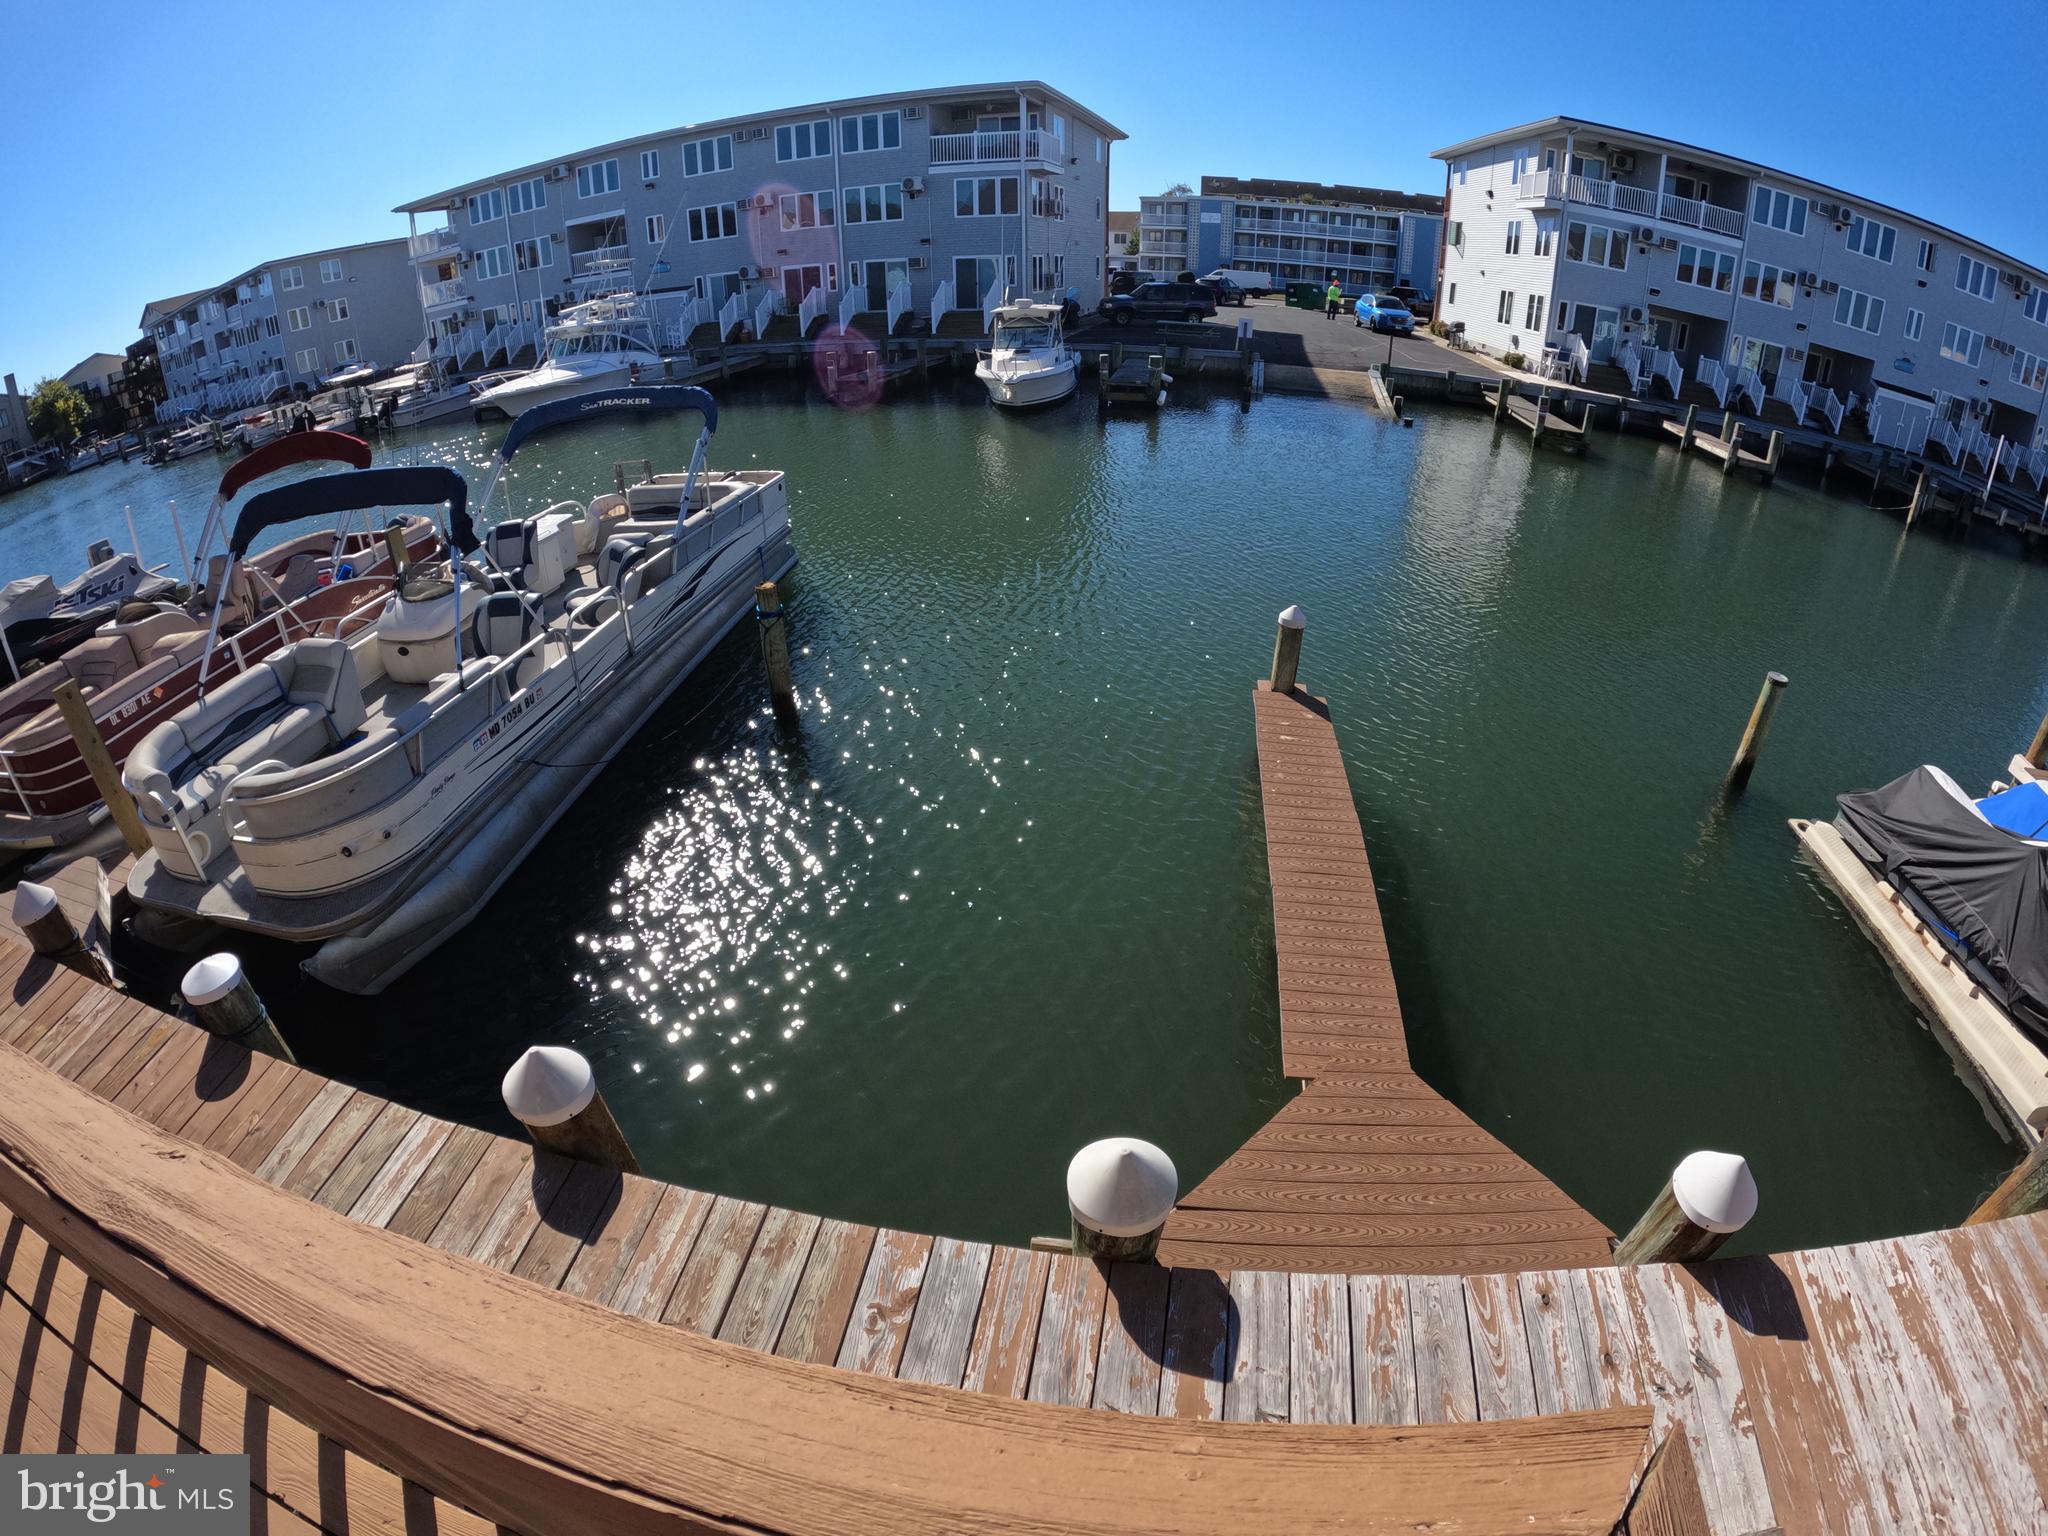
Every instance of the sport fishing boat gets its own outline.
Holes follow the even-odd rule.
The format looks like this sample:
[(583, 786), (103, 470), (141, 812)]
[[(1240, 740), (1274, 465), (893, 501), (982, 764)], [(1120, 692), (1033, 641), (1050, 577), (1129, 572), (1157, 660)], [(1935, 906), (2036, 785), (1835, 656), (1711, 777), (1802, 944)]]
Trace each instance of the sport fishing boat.
[[(338, 433), (294, 433), (239, 461), (224, 475), (198, 540), (199, 563), (208, 574), (187, 605), (127, 600), (69, 650), (0, 691), (0, 850), (60, 849), (88, 836), (106, 814), (99, 792), (53, 697), (66, 680), (78, 682), (109, 754), (118, 765), (149, 731), (201, 695), (210, 680), (215, 688), (284, 645), (303, 638), (351, 634), (374, 619), (392, 595), (390, 531), (323, 529), (251, 554), (207, 556), (220, 516), (238, 493), (261, 477), (300, 463), (327, 461), (367, 467), (372, 456), (368, 444)], [(438, 549), (438, 539), (425, 517), (400, 524), (409, 558), (424, 559)]]
[(147, 456), (149, 463), (160, 466), (215, 448), (217, 432), (213, 423), (202, 419), (193, 420), (152, 444)]
[(409, 428), (442, 418), (472, 411), (475, 397), (467, 383), (445, 381), (434, 361), (406, 365), (389, 378), (366, 386), (373, 416), (399, 428)]
[(572, 423), (693, 410), (703, 421), (684, 473), (648, 473), (585, 504), (565, 502), (495, 525), (478, 541), (463, 478), (450, 467), (385, 468), (306, 480), (253, 497), (236, 524), (235, 547), (276, 523), (371, 505), (439, 508), (455, 558), (410, 571), (391, 607), (358, 633), (294, 643), (156, 727), (129, 757), (124, 775), (152, 842), (128, 881), (134, 899), (168, 918), (254, 932), (316, 946), (304, 970), (344, 992), (378, 993), (468, 922), (641, 725), (752, 606), (754, 587), (794, 566), (783, 472), (704, 468), (718, 413), (710, 395), (692, 386), (662, 385), (608, 391), (538, 406), (513, 422), (478, 506), (482, 515), (517, 452), (539, 432)]
[(1877, 789), (1839, 795), (1833, 822), (1793, 820), (1801, 845), (1877, 947), (1924, 1019), (1984, 1091), (1981, 1096), (2030, 1142), (2048, 1131), (2048, 878), (2048, 789), (2025, 758), (2013, 759), (2013, 782), (1996, 784), (1986, 796), (1973, 797), (1942, 769), (1924, 765)]
[(546, 331), (543, 355), (533, 369), (485, 375), (477, 380), (472, 406), (479, 420), (492, 415), (515, 417), (539, 405), (631, 383), (641, 369), (659, 376), (663, 363), (647, 313), (637, 296), (626, 294), (599, 298), (566, 308)]
[(997, 406), (1024, 408), (1054, 403), (1075, 392), (1079, 359), (1067, 347), (1063, 337), (1061, 305), (1025, 301), (1002, 305), (996, 309), (991, 348), (978, 354), (976, 374)]

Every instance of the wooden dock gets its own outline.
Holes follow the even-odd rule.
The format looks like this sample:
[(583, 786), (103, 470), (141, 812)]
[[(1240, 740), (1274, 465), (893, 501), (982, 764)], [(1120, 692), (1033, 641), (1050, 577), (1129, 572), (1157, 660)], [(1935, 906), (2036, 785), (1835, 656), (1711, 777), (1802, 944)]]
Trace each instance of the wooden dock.
[(1164, 404), (1167, 389), (1174, 377), (1166, 371), (1163, 351), (1125, 360), (1120, 357), (1123, 348), (1119, 345), (1116, 356), (1106, 351), (1097, 355), (1098, 397), (1104, 405), (1124, 405), (1152, 409)]
[(1252, 694), (1275, 928), (1283, 1068), (1303, 1089), (1236, 1154), (1185, 1196), (1167, 1227), (1161, 1258), (1176, 1264), (1316, 1272), (1469, 1274), (1607, 1263), (1611, 1233), (1552, 1183), (1431, 1088), (1413, 1071), (1369, 860), (1328, 706), (1299, 689), (1281, 695), (1260, 684)]
[(1781, 429), (1767, 429), (1767, 451), (1760, 454), (1742, 446), (1746, 434), (1753, 439), (1758, 433), (1737, 420), (1732, 412), (1726, 413), (1720, 433), (1702, 430), (1697, 424), (1696, 407), (1689, 406), (1682, 420), (1664, 419), (1660, 425), (1664, 433), (1677, 439), (1680, 452), (1696, 451), (1721, 462), (1724, 475), (1742, 469), (1756, 473), (1766, 485), (1774, 479), (1782, 454), (1785, 436)]
[(1532, 446), (1549, 446), (1575, 453), (1584, 453), (1586, 446), (1588, 413), (1575, 423), (1560, 413), (1561, 402), (1553, 402), (1546, 396), (1531, 399), (1515, 392), (1509, 384), (1503, 382), (1482, 393), (1498, 424), (1510, 420), (1531, 432)]

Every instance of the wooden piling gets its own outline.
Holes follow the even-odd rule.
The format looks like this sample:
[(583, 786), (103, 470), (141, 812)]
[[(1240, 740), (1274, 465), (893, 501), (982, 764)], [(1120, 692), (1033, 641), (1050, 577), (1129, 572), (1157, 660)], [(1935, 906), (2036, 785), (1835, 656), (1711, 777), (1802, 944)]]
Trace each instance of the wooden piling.
[(106, 985), (114, 980), (102, 958), (87, 945), (52, 888), (25, 879), (16, 886), (12, 907), (12, 917), (35, 953), (87, 975)]
[(1153, 1261), (1164, 1225), (1176, 1206), (1178, 1174), (1168, 1154), (1152, 1144), (1118, 1136), (1085, 1145), (1070, 1162), (1066, 1180), (1070, 1215), (1071, 1251), (1101, 1261)]
[(105, 744), (77, 681), (69, 678), (54, 689), (52, 697), (111, 816), (129, 849), (138, 855), (149, 851), (151, 844), (132, 798), (121, 783), (120, 774)]
[(1724, 411), (1724, 418), (1718, 435), (1723, 442), (1732, 441), (1737, 431), (1735, 412), (1731, 409)]
[(1683, 1158), (1660, 1193), (1631, 1230), (1617, 1242), (1613, 1255), (1616, 1265), (1695, 1262), (1710, 1256), (1753, 1217), (1757, 1203), (1756, 1187), (1745, 1160), (1735, 1154), (1701, 1151)]
[[(1908, 507), (1905, 526), (1910, 528), (1920, 513), (1925, 503), (1928, 478), (1927, 472), (1924, 468), (1917, 476), (1913, 493)], [(2044, 723), (2044, 728), (2048, 728), (2048, 723)]]
[(237, 956), (224, 952), (211, 955), (193, 965), (182, 978), (181, 993), (199, 1023), (214, 1035), (294, 1064), (296, 1060), (244, 971)]
[(1109, 389), (1112, 372), (1111, 354), (1107, 352), (1098, 353), (1097, 362), (1098, 390), (1099, 398), (1106, 402), (1109, 395)]
[(718, 347), (717, 361), (720, 381), (725, 381), (730, 379), (730, 364), (728, 350), (722, 337)]
[(506, 1106), (538, 1146), (568, 1158), (636, 1174), (642, 1171), (612, 1112), (598, 1091), (590, 1064), (580, 1053), (565, 1047), (531, 1047), (506, 1073), (501, 1090)]
[(1784, 437), (1782, 430), (1773, 428), (1768, 440), (1765, 464), (1762, 473), (1763, 482), (1768, 485), (1773, 481), (1778, 468), (1782, 452)]
[(1681, 455), (1691, 448), (1695, 433), (1698, 408), (1696, 404), (1689, 404), (1686, 409), (1680, 441), (1680, 449)]
[(1788, 678), (1782, 672), (1772, 671), (1767, 673), (1724, 781), (1724, 793), (1738, 794), (1744, 789), (1752, 773)]
[(1506, 421), (1508, 410), (1508, 383), (1504, 377), (1497, 382), (1493, 414), (1494, 422), (1499, 423)]
[(755, 609), (759, 627), (764, 664), (768, 679), (772, 705), (778, 721), (791, 727), (797, 723), (798, 715), (781, 600), (776, 582), (766, 581), (755, 587)]
[(2034, 1213), (2048, 1207), (2048, 1139), (2036, 1144), (2005, 1180), (1963, 1221), (1965, 1226)]
[(1268, 682), (1271, 692), (1289, 693), (1295, 686), (1306, 621), (1305, 611), (1298, 605), (1291, 605), (1278, 615), (1274, 654)]
[(929, 361), (928, 338), (918, 337), (916, 341), (916, 365), (919, 378), (926, 379), (929, 375)]
[(1113, 343), (1111, 352), (1112, 364), (1112, 371), (1122, 370), (1125, 359), (1125, 344), (1120, 340)]
[(1724, 475), (1731, 474), (1738, 465), (1743, 428), (1738, 424), (1734, 427), (1732, 437), (1727, 439), (1728, 449), (1724, 459), (1722, 471)]

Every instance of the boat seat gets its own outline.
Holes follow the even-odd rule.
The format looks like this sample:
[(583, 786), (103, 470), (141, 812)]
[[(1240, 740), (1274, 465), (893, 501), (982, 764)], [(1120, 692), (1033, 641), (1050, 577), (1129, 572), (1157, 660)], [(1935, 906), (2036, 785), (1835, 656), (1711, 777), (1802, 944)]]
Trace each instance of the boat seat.
[(137, 670), (138, 656), (128, 637), (117, 632), (109, 634), (96, 634), (64, 654), (60, 663), (66, 673), (88, 692), (102, 692)]
[(492, 655), (502, 657), (511, 655), (532, 639), (538, 627), (533, 610), (524, 596), (516, 592), (494, 592), (484, 600), (478, 620), (479, 639), (482, 650)]
[(513, 520), (493, 526), (484, 536), (484, 547), (491, 566), (518, 581), (529, 556), (529, 524), (520, 520)]
[(599, 555), (596, 569), (600, 588), (616, 592), (620, 590), (627, 571), (646, 555), (646, 545), (632, 538), (615, 537), (609, 540)]
[(178, 644), (196, 638), (203, 641), (206, 626), (181, 610), (156, 611), (147, 617), (101, 627), (100, 635), (116, 634), (126, 637), (139, 660), (172, 653), (164, 648), (164, 642), (171, 641), (173, 651)]

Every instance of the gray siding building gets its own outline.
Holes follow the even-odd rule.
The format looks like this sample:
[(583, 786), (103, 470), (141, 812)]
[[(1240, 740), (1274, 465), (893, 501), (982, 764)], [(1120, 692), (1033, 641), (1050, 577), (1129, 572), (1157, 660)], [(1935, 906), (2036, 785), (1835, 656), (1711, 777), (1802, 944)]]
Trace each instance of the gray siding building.
[(896, 312), (900, 329), (929, 318), (935, 297), (954, 310), (978, 310), (990, 290), (1052, 295), (1074, 287), (1088, 307), (1103, 294), (1110, 145), (1124, 135), (1102, 118), (1041, 82), (1024, 81), (872, 96), (777, 110), (656, 132), (500, 172), (405, 203), (421, 301), (437, 354), (470, 368), (521, 358), (563, 306), (612, 291), (647, 293), (668, 346), (716, 316), (801, 311)]
[(140, 329), (156, 340), (165, 398), (156, 411), (158, 420), (256, 406), (283, 395), (315, 391), (321, 378), (358, 362), (385, 369), (407, 360), (425, 335), (418, 290), (404, 239), (390, 239), (305, 253), (262, 263), (212, 288), (154, 301), (144, 308)]
[(2048, 393), (2048, 273), (1947, 227), (1804, 177), (1651, 135), (1562, 116), (1447, 146), (1448, 217), (1438, 313), (1489, 352), (1623, 365), (1643, 389), (1666, 397), (1695, 382), (1756, 413), (1772, 398), (1786, 403), (1800, 422), (1839, 430), (1848, 415), (1874, 439), (1912, 452), (1935, 440), (1954, 462), (1987, 470), (1994, 455), (2044, 471), (2043, 396)]
[[(27, 414), (28, 397), (19, 391), (15, 374), (7, 373), (0, 380), (0, 462), (28, 451), (33, 445)], [(0, 468), (0, 476), (4, 476), (5, 470)]]
[(1140, 199), (1138, 266), (1172, 275), (1187, 269), (1199, 276), (1221, 267), (1264, 272), (1281, 288), (1292, 282), (1338, 283), (1348, 295), (1406, 285), (1432, 295), (1442, 228), (1443, 200), (1432, 195), (1342, 185), (1204, 176), (1200, 193)]

